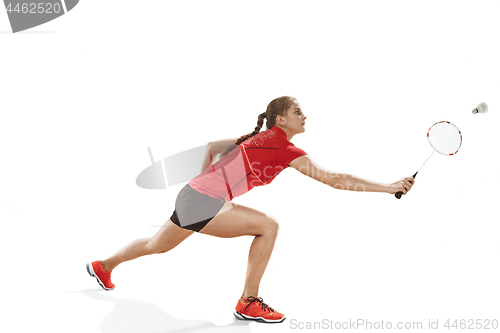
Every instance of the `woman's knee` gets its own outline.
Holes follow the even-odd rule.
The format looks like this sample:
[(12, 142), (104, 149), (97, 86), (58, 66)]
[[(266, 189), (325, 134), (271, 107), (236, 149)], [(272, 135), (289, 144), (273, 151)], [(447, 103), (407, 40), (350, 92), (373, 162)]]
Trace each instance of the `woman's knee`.
[(165, 244), (162, 244), (157, 241), (154, 237), (150, 237), (148, 241), (146, 246), (147, 248), (147, 252), (151, 254), (155, 254), (167, 252), (168, 250), (165, 246)]
[(273, 217), (269, 216), (266, 216), (266, 219), (264, 223), (264, 232), (265, 234), (273, 237), (277, 237), (279, 229), (279, 223), (277, 219)]
[(167, 252), (174, 248), (174, 247), (178, 245), (178, 243), (173, 244), (173, 242), (168, 242), (168, 241), (152, 237), (153, 238), (149, 238), (149, 240), (146, 246), (147, 247), (147, 251), (151, 254), (158, 254)]

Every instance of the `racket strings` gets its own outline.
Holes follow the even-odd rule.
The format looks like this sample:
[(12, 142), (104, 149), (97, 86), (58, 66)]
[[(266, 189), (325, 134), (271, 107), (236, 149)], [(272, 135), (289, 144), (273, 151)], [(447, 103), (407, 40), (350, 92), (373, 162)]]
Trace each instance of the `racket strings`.
[(440, 153), (446, 155), (452, 155), (458, 152), (462, 141), (461, 134), (457, 127), (452, 124), (448, 122), (440, 122), (435, 124), (429, 129), (428, 134), (428, 138), (429, 142), (434, 149)]

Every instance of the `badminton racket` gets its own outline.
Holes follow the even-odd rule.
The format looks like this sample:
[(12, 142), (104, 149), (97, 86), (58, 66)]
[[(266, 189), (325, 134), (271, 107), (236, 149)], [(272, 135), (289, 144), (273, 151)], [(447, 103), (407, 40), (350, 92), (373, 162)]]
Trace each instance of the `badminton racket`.
[[(432, 125), (429, 129), (427, 133), (427, 137), (428, 141), (432, 147), (433, 151), (418, 170), (413, 176), (415, 179), (418, 173), (434, 153), (437, 152), (447, 156), (452, 156), (456, 154), (459, 150), (461, 146), (462, 142), (462, 135), (459, 129), (455, 125), (450, 122), (446, 121), (441, 121)], [(403, 194), (404, 193), (400, 191), (395, 194), (396, 199), (400, 199)]]

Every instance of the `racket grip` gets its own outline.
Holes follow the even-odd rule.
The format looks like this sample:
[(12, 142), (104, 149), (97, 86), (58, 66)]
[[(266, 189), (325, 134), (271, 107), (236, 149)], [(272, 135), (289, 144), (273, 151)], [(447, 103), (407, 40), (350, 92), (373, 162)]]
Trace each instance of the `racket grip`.
[[(395, 196), (398, 200), (399, 199), (402, 197), (403, 193), (404, 192), (400, 191), (396, 193), (395, 192)], [(418, 173), (418, 171), (411, 177), (416, 178), (416, 176)]]

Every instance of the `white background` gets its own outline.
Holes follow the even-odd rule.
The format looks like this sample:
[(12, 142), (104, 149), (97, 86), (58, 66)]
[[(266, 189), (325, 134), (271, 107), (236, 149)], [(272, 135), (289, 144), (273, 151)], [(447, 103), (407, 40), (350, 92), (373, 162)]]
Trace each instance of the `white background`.
[[(12, 332), (186, 332), (206, 330), (230, 332), (297, 331), (291, 323), (366, 319), (373, 322), (427, 322), (438, 320), (441, 327), (447, 319), (500, 319), (498, 200), (500, 78), (500, 1), (487, 0), (353, 1), (83, 1), (61, 18), (27, 31), (12, 35), (6, 12), (0, 10), (0, 145), (0, 236), (2, 275), (2, 323)], [(286, 94), (298, 98), (307, 117), (306, 131), (291, 141), (328, 169), (386, 183), (413, 174), (432, 151), (424, 135), (434, 122), (447, 119), (462, 129), (463, 145), (456, 157), (435, 154), (422, 170), (412, 191), (400, 200), (386, 194), (337, 191), (289, 169), (284, 171), (271, 185), (250, 192), (234, 201), (270, 214), (280, 220), (280, 234), (259, 291), (265, 302), (288, 316), (280, 325), (233, 322), (232, 312), (243, 287), (250, 237), (223, 239), (195, 234), (169, 253), (137, 259), (119, 266), (113, 273), (114, 291), (105, 292), (86, 272), (85, 263), (111, 255), (132, 240), (153, 235), (170, 216), (181, 184), (167, 190), (144, 190), (135, 185), (136, 176), (151, 163), (146, 147), (151, 147), (156, 160), (216, 139), (236, 137), (253, 131), (259, 115), (272, 99)], [(484, 100), (491, 108), (487, 114), (472, 115), (471, 110)]]

